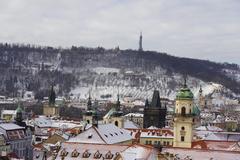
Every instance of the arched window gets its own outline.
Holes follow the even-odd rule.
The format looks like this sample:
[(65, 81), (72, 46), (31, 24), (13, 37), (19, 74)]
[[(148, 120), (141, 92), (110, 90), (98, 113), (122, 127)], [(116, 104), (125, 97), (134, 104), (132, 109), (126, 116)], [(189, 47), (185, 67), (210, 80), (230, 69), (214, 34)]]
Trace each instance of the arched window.
[(185, 130), (185, 127), (181, 127), (181, 130)]
[(118, 128), (118, 121), (115, 121), (115, 124)]
[(191, 108), (189, 112), (191, 115)]
[(185, 115), (186, 113), (186, 109), (187, 108), (183, 107), (181, 109), (181, 115)]
[(90, 122), (91, 121), (87, 120), (87, 123), (90, 124)]

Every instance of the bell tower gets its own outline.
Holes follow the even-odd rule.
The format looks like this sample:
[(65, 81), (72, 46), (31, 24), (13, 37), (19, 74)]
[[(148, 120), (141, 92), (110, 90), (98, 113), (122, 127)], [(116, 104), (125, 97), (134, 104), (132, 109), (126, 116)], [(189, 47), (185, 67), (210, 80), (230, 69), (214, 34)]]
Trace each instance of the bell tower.
[(192, 144), (193, 130), (194, 118), (195, 112), (193, 100), (193, 94), (186, 84), (186, 79), (185, 82), (183, 86), (177, 94), (176, 97), (176, 101), (174, 115), (174, 140), (173, 147), (178, 147), (191, 148)]

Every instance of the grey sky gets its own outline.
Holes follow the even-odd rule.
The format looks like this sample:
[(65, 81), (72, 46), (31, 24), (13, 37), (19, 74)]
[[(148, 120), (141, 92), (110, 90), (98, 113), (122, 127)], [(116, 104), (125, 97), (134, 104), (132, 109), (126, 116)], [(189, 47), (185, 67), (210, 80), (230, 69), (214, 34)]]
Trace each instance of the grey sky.
[(219, 61), (234, 62), (240, 64), (240, 0), (84, 0), (0, 0), (0, 42), (8, 42), (31, 43), (35, 44), (57, 46), (69, 46), (73, 45), (93, 47), (100, 46), (107, 48), (113, 48), (119, 45), (121, 49), (131, 48), (136, 50), (138, 46), (139, 31), (143, 31), (143, 46), (144, 50), (153, 50), (165, 52), (176, 56), (189, 57)]

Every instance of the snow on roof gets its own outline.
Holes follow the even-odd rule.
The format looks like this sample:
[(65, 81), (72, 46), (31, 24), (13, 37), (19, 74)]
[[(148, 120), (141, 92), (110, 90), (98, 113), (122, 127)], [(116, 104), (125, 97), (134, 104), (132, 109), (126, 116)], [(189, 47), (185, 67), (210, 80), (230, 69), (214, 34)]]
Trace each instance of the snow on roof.
[(24, 129), (24, 127), (22, 127), (13, 123), (1, 123), (0, 126), (2, 128), (5, 130), (13, 130)]
[(123, 116), (125, 117), (143, 117), (143, 114), (141, 113), (129, 113), (125, 115)]
[(215, 126), (198, 126), (200, 127), (196, 128), (196, 130), (201, 131), (224, 131), (220, 128)]
[(113, 144), (122, 142), (132, 140), (132, 136), (130, 135), (130, 131), (123, 129), (119, 128), (112, 124), (105, 124), (101, 125), (98, 125), (98, 128), (95, 128), (99, 134), (104, 140), (107, 144)]
[(7, 115), (5, 114), (10, 115), (15, 115), (16, 114), (16, 110), (2, 110), (2, 114)]
[(140, 128), (138, 125), (131, 121), (127, 120), (125, 121), (124, 122), (124, 128), (127, 128), (136, 129)]
[(141, 146), (136, 145), (132, 146), (128, 148), (123, 152), (121, 154), (123, 159), (129, 160), (144, 159), (148, 159), (150, 155), (151, 153), (152, 155), (153, 150), (152, 148), (148, 148)]
[(227, 160), (240, 160), (240, 158), (239, 153), (234, 152), (218, 151), (205, 150), (195, 149), (191, 149), (173, 148), (163, 148), (162, 151), (162, 153), (166, 153), (166, 152), (175, 154), (176, 155), (181, 159), (183, 159), (187, 157), (190, 157), (187, 159), (201, 160), (205, 160), (214, 159), (218, 160), (222, 159)]
[(114, 144), (127, 141), (132, 140), (132, 136), (130, 135), (130, 131), (123, 129), (119, 128), (112, 124), (99, 124), (98, 127), (94, 127), (94, 126), (91, 127), (85, 131), (76, 136), (77, 137), (70, 138), (68, 142), (72, 142), (87, 143), (106, 144)]
[[(119, 145), (93, 144), (87, 144), (77, 143), (65, 142), (61, 144), (61, 148), (58, 154), (57, 155), (56, 160), (61, 160), (62, 158), (61, 153), (62, 151), (66, 151), (68, 153), (65, 158), (69, 160), (74, 159), (97, 159), (93, 156), (97, 154), (101, 155), (99, 159), (105, 159), (106, 154), (109, 153), (113, 155), (114, 156), (110, 159), (115, 159), (118, 154), (125, 158), (122, 159), (132, 160), (137, 159), (149, 159), (149, 155), (154, 154), (155, 159), (157, 155), (157, 153), (154, 148), (141, 145)], [(89, 153), (90, 153), (88, 158), (82, 158), (83, 154), (87, 151)], [(79, 153), (80, 154), (76, 157), (72, 157), (73, 150), (74, 151)]]
[(51, 119), (44, 116), (40, 116), (40, 117), (34, 119), (35, 125), (37, 125), (39, 127), (51, 127), (52, 126), (52, 122)]
[(147, 128), (150, 129), (160, 129), (154, 126), (150, 126), (150, 127)]
[(101, 138), (96, 130), (92, 127), (90, 127), (90, 128), (85, 131), (84, 131), (75, 137), (71, 137), (68, 141), (69, 142), (87, 143), (102, 144), (106, 144), (106, 142)]
[(205, 140), (209, 140), (222, 141), (240, 141), (240, 133), (228, 132), (216, 132), (206, 135)]

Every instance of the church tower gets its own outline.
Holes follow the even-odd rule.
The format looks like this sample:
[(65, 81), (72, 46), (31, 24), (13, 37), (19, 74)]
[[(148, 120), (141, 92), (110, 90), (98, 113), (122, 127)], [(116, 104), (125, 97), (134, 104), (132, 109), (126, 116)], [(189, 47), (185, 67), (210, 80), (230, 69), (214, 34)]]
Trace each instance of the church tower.
[(115, 111), (112, 115), (111, 119), (112, 123), (115, 123), (113, 124), (120, 128), (123, 128), (124, 127), (124, 123), (123, 112), (121, 110), (120, 106), (121, 106), (119, 98), (119, 93), (117, 96), (117, 101), (115, 107)]
[(153, 94), (152, 100), (150, 104), (149, 105), (148, 99), (146, 100), (144, 110), (144, 118), (143, 127), (146, 128), (151, 127), (149, 126), (154, 126), (158, 128), (162, 128), (165, 127), (166, 111), (167, 111), (166, 106), (164, 107), (162, 107), (161, 100), (160, 101), (159, 91), (155, 90)]
[(113, 108), (112, 107), (110, 111), (109, 109), (109, 111), (103, 118), (103, 120), (105, 124), (110, 123), (111, 123), (120, 128), (123, 128), (124, 126), (124, 121), (123, 112), (121, 110), (120, 106), (121, 106), (119, 98), (119, 94), (118, 93), (117, 101)]
[(98, 125), (98, 120), (97, 109), (96, 111), (97, 106), (92, 107), (94, 106), (92, 106), (92, 102), (90, 94), (89, 95), (87, 105), (87, 110), (85, 114), (83, 116), (83, 121), (85, 121), (88, 123), (86, 124), (91, 124), (97, 127)]
[(204, 110), (205, 106), (205, 99), (203, 95), (203, 91), (201, 85), (199, 91), (198, 97), (199, 95), (198, 100), (198, 104), (201, 110)]
[(139, 51), (143, 51), (142, 42), (142, 32), (140, 32), (139, 45)]
[(59, 116), (59, 107), (55, 105), (56, 94), (54, 90), (54, 86), (52, 84), (49, 96), (49, 100), (48, 104), (44, 104), (43, 109), (43, 111), (44, 115), (49, 116)]
[(186, 79), (184, 85), (177, 94), (176, 97), (176, 101), (174, 115), (174, 140), (173, 145), (174, 147), (178, 147), (191, 148), (192, 144), (193, 131), (194, 117), (197, 113), (197, 108), (194, 107), (193, 98), (193, 94), (186, 84)]

